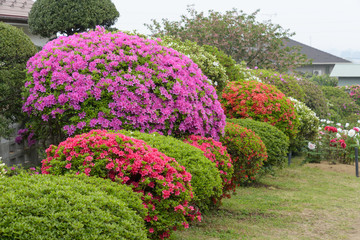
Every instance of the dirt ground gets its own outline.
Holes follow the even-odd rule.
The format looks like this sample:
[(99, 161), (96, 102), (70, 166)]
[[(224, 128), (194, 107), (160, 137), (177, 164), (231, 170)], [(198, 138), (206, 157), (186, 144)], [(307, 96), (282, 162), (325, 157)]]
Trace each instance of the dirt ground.
[(355, 176), (355, 165), (350, 165), (342, 164), (336, 163), (338, 164), (331, 164), (328, 162), (323, 162), (319, 163), (310, 163), (305, 165), (307, 166), (321, 169), (325, 171), (331, 171), (335, 172), (344, 173)]

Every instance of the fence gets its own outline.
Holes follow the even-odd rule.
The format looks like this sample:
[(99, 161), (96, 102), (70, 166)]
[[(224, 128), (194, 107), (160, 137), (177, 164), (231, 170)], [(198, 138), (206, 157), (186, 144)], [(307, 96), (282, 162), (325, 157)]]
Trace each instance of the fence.
[(14, 134), (8, 139), (0, 138), (0, 157), (2, 157), (2, 162), (6, 164), (8, 166), (18, 165), (27, 166), (32, 166), (39, 165), (39, 164), (41, 160), (39, 159), (36, 147), (32, 147), (30, 148), (26, 146), (28, 145), (23, 143), (19, 144), (18, 145), (15, 141), (16, 134), (19, 128), (19, 124), (14, 124), (12, 127), (15, 129)]

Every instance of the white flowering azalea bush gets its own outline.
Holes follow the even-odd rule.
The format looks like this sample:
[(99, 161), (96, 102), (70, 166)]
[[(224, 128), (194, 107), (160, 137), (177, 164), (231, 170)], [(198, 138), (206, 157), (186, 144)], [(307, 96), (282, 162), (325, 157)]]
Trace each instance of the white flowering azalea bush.
[(290, 97), (291, 102), (294, 104), (294, 107), (300, 124), (298, 128), (299, 131), (295, 139), (292, 140), (290, 144), (290, 148), (294, 151), (300, 151), (302, 147), (304, 147), (306, 143), (306, 142), (315, 140), (318, 134), (319, 122), (319, 118), (317, 117), (315, 112), (305, 105), (305, 103), (299, 101), (294, 98)]
[(222, 91), (228, 81), (228, 77), (226, 74), (226, 70), (222, 64), (219, 61), (216, 56), (212, 54), (207, 51), (201, 46), (194, 42), (188, 40), (184, 41), (174, 38), (167, 36), (163, 36), (159, 42), (159, 44), (173, 49), (180, 53), (185, 55), (191, 59), (194, 63), (198, 65), (202, 72), (208, 79), (209, 83), (215, 87), (218, 93)]
[(0, 157), (0, 178), (4, 177), (7, 172), (5, 165), (6, 164), (2, 162), (2, 157)]
[[(338, 162), (346, 164), (351, 164), (354, 162), (355, 154), (354, 147), (359, 147), (359, 143), (360, 135), (359, 136), (360, 127), (351, 125), (350, 123), (344, 123), (336, 122), (325, 119), (321, 119), (317, 138), (313, 141), (309, 141), (307, 151), (306, 161), (311, 162), (320, 162), (323, 160), (329, 160), (334, 163)], [(360, 121), (358, 123), (360, 126)]]

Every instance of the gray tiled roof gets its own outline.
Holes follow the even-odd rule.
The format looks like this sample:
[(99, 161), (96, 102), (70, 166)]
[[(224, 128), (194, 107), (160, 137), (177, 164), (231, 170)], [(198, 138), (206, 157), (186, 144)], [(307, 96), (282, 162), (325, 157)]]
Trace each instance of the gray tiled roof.
[(21, 19), (27, 21), (30, 10), (34, 2), (31, 0), (0, 0), (0, 20), (3, 19)]
[(351, 61), (350, 61), (325, 52), (320, 50), (304, 44), (291, 39), (287, 39), (289, 40), (285, 41), (285, 46), (291, 47), (295, 46), (299, 46), (301, 48), (300, 52), (306, 55), (310, 59), (312, 59), (312, 64), (330, 63), (334, 64), (339, 63), (351, 63)]

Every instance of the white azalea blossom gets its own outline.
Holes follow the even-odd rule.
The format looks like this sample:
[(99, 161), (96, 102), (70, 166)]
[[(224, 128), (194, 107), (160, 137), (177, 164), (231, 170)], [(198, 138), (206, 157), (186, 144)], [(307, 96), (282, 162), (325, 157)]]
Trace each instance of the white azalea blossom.
[(337, 126), (341, 126), (341, 123), (336, 123)]
[(354, 137), (356, 133), (357, 132), (353, 129), (352, 129), (348, 131), (348, 136), (350, 137)]
[(338, 133), (336, 133), (336, 137), (339, 138), (341, 138), (341, 135)]
[(308, 144), (308, 148), (311, 150), (314, 150), (316, 147), (317, 146), (313, 143), (309, 142)]
[(343, 130), (341, 128), (337, 128), (337, 131), (341, 133)]
[(345, 128), (349, 127), (349, 123), (346, 123), (345, 126)]

